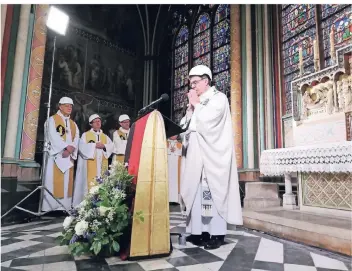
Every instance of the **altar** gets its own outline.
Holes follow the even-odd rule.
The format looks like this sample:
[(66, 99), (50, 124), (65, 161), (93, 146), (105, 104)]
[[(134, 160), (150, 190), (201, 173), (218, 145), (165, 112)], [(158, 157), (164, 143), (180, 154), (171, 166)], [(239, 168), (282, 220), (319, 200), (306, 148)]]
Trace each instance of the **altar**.
[[(352, 45), (348, 45), (332, 53), (334, 65), (320, 71), (317, 58), (315, 62), (315, 72), (305, 76), (302, 63), (300, 77), (291, 83), (293, 107), (292, 116), (284, 119), (284, 128), (285, 148), (268, 150), (262, 152), (260, 160), (260, 171), (263, 176), (285, 176), (285, 193), (283, 197), (283, 207), (287, 209), (298, 209), (315, 213), (334, 215), (342, 217), (350, 217), (352, 209), (352, 143), (351, 139), (352, 125)], [(298, 183), (298, 205), (292, 191), (291, 177), (297, 177)]]

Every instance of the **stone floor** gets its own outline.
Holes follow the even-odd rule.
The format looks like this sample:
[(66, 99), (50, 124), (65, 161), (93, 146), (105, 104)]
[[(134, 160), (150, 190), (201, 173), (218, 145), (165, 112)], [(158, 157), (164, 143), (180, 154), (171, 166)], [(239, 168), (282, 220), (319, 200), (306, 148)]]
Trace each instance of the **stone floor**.
[(352, 255), (351, 246), (352, 241), (351, 236), (352, 223), (351, 218), (338, 216), (330, 214), (324, 214), (310, 213), (306, 211), (284, 209), (281, 207), (276, 207), (259, 210), (253, 210), (243, 209), (244, 226), (247, 228), (253, 229), (264, 232), (293, 241), (332, 251), (346, 255)]
[[(88, 271), (113, 271), (117, 270), (126, 271), (161, 270), (170, 270), (215, 271), (219, 270), (278, 271), (313, 271), (346, 270), (351, 271), (351, 263), (349, 258), (340, 255), (279, 239), (260, 233), (241, 228), (234, 230), (229, 230), (225, 240), (227, 244), (216, 250), (207, 251), (200, 247), (195, 247), (189, 243), (185, 246), (180, 246), (176, 236), (172, 238), (174, 250), (170, 257), (134, 262), (123, 262), (117, 257), (107, 258), (100, 261), (95, 261), (87, 257), (73, 257), (68, 254), (67, 247), (59, 247), (55, 242), (55, 238), (60, 234), (63, 218), (56, 218), (44, 217), (40, 221), (2, 227), (1, 238), (1, 270), (65, 271), (81, 270)], [(170, 218), (171, 232), (185, 232), (185, 220), (179, 212), (170, 212)]]

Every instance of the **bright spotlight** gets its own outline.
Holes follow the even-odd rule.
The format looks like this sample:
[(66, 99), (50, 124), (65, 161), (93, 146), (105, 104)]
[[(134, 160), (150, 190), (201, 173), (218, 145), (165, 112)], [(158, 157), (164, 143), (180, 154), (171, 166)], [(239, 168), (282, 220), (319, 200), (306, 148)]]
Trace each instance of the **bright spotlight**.
[(51, 6), (48, 14), (47, 23), (46, 22), (47, 27), (58, 33), (58, 34), (65, 35), (69, 21), (69, 16), (57, 8), (53, 6)]

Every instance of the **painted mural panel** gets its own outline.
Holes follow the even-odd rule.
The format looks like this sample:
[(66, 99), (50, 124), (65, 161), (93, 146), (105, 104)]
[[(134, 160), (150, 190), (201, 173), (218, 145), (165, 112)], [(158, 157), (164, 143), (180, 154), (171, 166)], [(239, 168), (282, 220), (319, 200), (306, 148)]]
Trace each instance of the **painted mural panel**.
[[(101, 27), (98, 22), (90, 29), (90, 25), (77, 15), (73, 5), (70, 9), (63, 5), (63, 9), (69, 10), (71, 16), (75, 14), (65, 36), (57, 35), (53, 77), (53, 88), (51, 104), (51, 114), (56, 113), (59, 99), (63, 96), (70, 96), (74, 102), (72, 117), (77, 123), (81, 133), (89, 129), (88, 119), (91, 114), (97, 113), (102, 117), (103, 125), (103, 131), (111, 136), (116, 127), (119, 115), (124, 113), (128, 114), (133, 118), (135, 114), (135, 109), (141, 99), (143, 86), (143, 65), (139, 65), (140, 61), (135, 46), (127, 47), (127, 43), (120, 43), (120, 38), (111, 38), (111, 29), (104, 29), (99, 32), (97, 28)], [(48, 101), (50, 85), (54, 35), (53, 31), (48, 31), (47, 43), (44, 63), (43, 82), (43, 92), (41, 100), (41, 105), (38, 129), (37, 153), (41, 152), (43, 137), (43, 129), (46, 118), (46, 102)], [(119, 9), (127, 11), (123, 6)], [(126, 32), (127, 25), (123, 28)], [(121, 26), (116, 25), (119, 30)]]

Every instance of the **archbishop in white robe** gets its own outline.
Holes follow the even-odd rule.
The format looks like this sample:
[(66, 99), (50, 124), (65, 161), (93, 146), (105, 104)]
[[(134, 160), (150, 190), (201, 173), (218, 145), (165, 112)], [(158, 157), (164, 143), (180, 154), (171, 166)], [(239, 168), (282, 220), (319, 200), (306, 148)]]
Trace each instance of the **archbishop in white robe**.
[(199, 235), (203, 232), (207, 232), (211, 235), (226, 235), (227, 224), (242, 225), (243, 223), (234, 145), (234, 137), (231, 116), (227, 96), (211, 87), (200, 96), (200, 103), (195, 106), (194, 111), (190, 118), (189, 109), (186, 117), (180, 122), (185, 128), (189, 120), (188, 130), (183, 134), (183, 154), (181, 184), (181, 197), (186, 209), (187, 221), (186, 232), (195, 235)]
[[(75, 183), (74, 195), (73, 200), (73, 206), (76, 207), (80, 204), (91, 187), (94, 186), (96, 177), (100, 177), (108, 168), (108, 159), (111, 155), (114, 149), (113, 143), (109, 137), (102, 132), (102, 130), (96, 131), (92, 129), (82, 134), (79, 144), (79, 153)], [(95, 147), (97, 142), (103, 143), (105, 147), (104, 149), (99, 149)]]
[[(73, 180), (74, 175), (73, 170), (74, 162), (77, 158), (77, 154), (79, 141), (79, 130), (76, 124), (69, 116), (65, 117), (59, 110), (55, 115), (51, 116), (45, 124), (45, 139), (47, 146), (47, 151), (48, 155), (44, 172), (44, 185), (54, 196), (68, 210), (70, 209), (72, 200)], [(45, 190), (43, 197), (42, 211), (60, 210), (64, 210), (52, 196)], [(76, 148), (68, 157), (64, 158), (62, 156), (63, 153), (69, 145), (70, 145)]]

